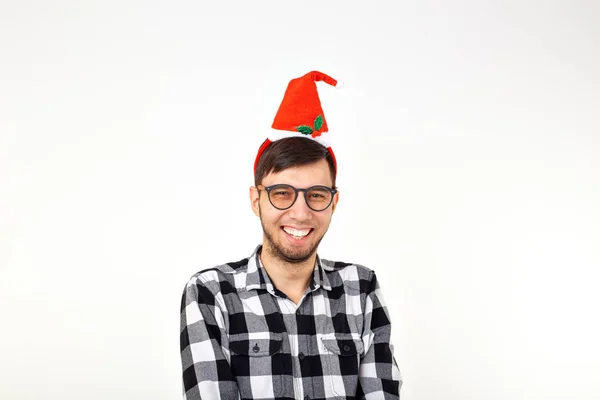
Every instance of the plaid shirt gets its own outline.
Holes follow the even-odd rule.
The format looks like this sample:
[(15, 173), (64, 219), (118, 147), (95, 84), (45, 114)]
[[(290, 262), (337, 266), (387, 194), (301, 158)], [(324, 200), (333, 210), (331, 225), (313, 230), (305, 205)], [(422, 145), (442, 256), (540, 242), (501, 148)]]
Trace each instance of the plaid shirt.
[(391, 324), (374, 272), (362, 266), (325, 260), (318, 257), (310, 285), (302, 299), (296, 305), (272, 284), (259, 259), (260, 245), (251, 257), (196, 273), (188, 283), (182, 298), (180, 343), (183, 372), (184, 400), (205, 399), (398, 399), (402, 382), (390, 341)]

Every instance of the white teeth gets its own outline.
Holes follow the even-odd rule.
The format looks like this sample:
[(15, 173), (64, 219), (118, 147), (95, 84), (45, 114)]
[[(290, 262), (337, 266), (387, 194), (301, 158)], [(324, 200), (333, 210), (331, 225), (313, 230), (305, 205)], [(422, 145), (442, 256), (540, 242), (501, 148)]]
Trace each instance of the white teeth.
[(285, 227), (283, 228), (285, 232), (297, 238), (305, 237), (310, 231), (310, 229), (302, 230), (298, 230), (291, 228), (287, 227)]

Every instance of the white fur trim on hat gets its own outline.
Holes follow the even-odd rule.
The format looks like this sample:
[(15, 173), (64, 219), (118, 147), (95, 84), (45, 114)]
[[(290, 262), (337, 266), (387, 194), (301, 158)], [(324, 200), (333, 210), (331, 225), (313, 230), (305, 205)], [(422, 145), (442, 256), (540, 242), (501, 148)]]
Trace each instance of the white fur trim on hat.
[(292, 131), (271, 129), (268, 134), (268, 139), (272, 142), (281, 139), (291, 137), (301, 137), (309, 139), (314, 140), (326, 147), (330, 147), (331, 143), (326, 138), (329, 132), (322, 132), (320, 136), (314, 138), (310, 135), (306, 135), (299, 132)]

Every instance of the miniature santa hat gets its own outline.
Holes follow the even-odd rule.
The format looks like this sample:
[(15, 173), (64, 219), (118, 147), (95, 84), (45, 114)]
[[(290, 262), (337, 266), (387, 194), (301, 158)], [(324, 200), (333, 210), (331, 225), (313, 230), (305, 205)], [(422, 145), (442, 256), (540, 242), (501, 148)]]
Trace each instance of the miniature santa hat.
[(313, 139), (325, 146), (330, 153), (337, 168), (335, 156), (328, 142), (326, 133), (328, 128), (319, 97), (316, 84), (317, 81), (322, 81), (336, 87), (341, 87), (340, 82), (319, 71), (312, 71), (299, 78), (292, 79), (289, 83), (272, 125), (272, 130), (259, 149), (254, 165), (255, 172), (260, 158), (265, 149), (274, 141), (289, 137), (304, 137)]

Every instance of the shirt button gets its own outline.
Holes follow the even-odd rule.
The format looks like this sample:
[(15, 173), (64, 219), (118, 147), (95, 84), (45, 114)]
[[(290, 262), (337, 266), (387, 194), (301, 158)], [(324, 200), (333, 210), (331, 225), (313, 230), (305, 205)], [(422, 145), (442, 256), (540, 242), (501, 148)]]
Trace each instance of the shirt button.
[(344, 345), (343, 350), (347, 352), (351, 349), (350, 348), (348, 345)]
[(310, 396), (306, 395), (304, 398), (304, 400), (310, 400)]
[(300, 352), (299, 355), (299, 357), (301, 360), (304, 359), (305, 356), (304, 353)]

